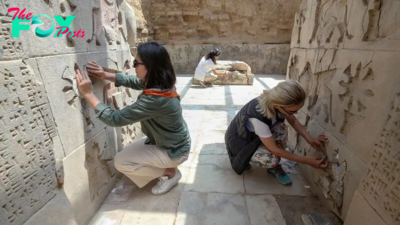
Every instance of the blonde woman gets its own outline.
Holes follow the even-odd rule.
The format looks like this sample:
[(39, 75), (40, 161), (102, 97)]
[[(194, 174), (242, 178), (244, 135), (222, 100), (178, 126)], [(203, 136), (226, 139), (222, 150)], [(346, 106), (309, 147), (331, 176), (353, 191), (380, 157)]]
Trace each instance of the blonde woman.
[(241, 109), (230, 124), (225, 135), (225, 142), (232, 167), (237, 174), (242, 174), (252, 164), (263, 168), (267, 168), (268, 173), (272, 174), (282, 185), (288, 185), (292, 183), (291, 179), (284, 171), (279, 164), (281, 157), (295, 162), (307, 164), (315, 168), (327, 168), (326, 158), (322, 158), (304, 157), (293, 154), (285, 150), (287, 138), (287, 128), (284, 123), (285, 119), (312, 147), (318, 150), (322, 150), (323, 146), (323, 142), (328, 142), (328, 139), (323, 135), (319, 135), (316, 139), (312, 138), (306, 130), (296, 118), (294, 114), (304, 105), (306, 95), (304, 90), (298, 82), (289, 80), (280, 83), (271, 90), (265, 90), (259, 97), (252, 100)]

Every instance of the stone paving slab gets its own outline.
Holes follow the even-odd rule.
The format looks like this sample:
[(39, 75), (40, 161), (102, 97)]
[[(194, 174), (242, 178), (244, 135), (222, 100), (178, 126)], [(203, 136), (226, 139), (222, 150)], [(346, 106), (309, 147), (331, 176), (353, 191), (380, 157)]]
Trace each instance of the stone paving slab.
[[(313, 202), (314, 197), (307, 187), (306, 183), (300, 174), (291, 175), (293, 182), (292, 186), (285, 187), (279, 184), (265, 169), (253, 168), (241, 175), (237, 175), (232, 169), (226, 151), (224, 143), (224, 134), (227, 127), (237, 112), (249, 100), (259, 95), (266, 88), (272, 88), (279, 82), (284, 80), (286, 76), (256, 76), (253, 86), (215, 86), (207, 89), (197, 88), (191, 85), (191, 76), (179, 76), (177, 86), (182, 99), (183, 115), (188, 125), (192, 139), (192, 147), (189, 159), (180, 166), (183, 177), (177, 186), (168, 193), (161, 196), (153, 196), (150, 190), (155, 181), (141, 189), (135, 188), (130, 196), (126, 201), (118, 203), (104, 203), (90, 225), (125, 225), (130, 224), (197, 225), (219, 224), (224, 225), (256, 225), (260, 224), (277, 225), (290, 225), (298, 223), (287, 216), (293, 211), (280, 196), (298, 198), (305, 202)], [(296, 208), (301, 206), (297, 203)]]
[(216, 193), (206, 193), (188, 192), (184, 192), (181, 197), (175, 225), (203, 225), (214, 224), (245, 225), (250, 225), (245, 199), (242, 195), (236, 195)]
[(269, 174), (268, 174), (266, 169), (258, 168), (253, 166), (251, 170), (244, 172), (244, 182), (247, 193), (254, 194), (270, 194), (283, 195), (306, 196), (311, 196), (314, 194), (310, 190), (309, 185), (305, 179), (299, 174), (289, 174), (292, 180), (292, 184), (288, 186), (284, 186), (277, 182), (276, 178)]

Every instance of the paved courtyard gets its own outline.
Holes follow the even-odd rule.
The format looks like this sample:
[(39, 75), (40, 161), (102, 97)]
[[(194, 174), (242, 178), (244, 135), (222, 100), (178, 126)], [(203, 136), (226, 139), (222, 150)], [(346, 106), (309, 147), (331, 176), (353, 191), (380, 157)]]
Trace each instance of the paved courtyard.
[(232, 170), (226, 152), (224, 142), (224, 133), (229, 123), (240, 108), (250, 100), (260, 94), (262, 90), (271, 88), (285, 79), (285, 76), (275, 75), (268, 76), (262, 75), (257, 75), (253, 86), (216, 86), (206, 89), (196, 87), (191, 85), (191, 76), (179, 75), (177, 87), (182, 99), (183, 114), (189, 127), (192, 140), (192, 147), (189, 160), (179, 167), (182, 173), (183, 177), (177, 186), (165, 195), (157, 196), (152, 195), (150, 190), (156, 181), (141, 189), (136, 188), (133, 183), (124, 177), (118, 182), (93, 219), (90, 225), (130, 225), (134, 224), (153, 225), (209, 225), (213, 224), (220, 225), (281, 225), (304, 224), (301, 220), (301, 214), (317, 211), (323, 214), (323, 210), (317, 199), (312, 194), (307, 183), (300, 174), (290, 174), (294, 184), (290, 186), (282, 186), (264, 169), (253, 168), (240, 176)]

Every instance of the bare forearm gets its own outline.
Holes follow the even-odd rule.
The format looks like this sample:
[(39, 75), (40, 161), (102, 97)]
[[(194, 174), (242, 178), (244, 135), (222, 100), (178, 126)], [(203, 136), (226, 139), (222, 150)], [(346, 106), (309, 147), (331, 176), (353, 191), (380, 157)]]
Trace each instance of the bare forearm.
[(87, 95), (86, 94), (85, 99), (88, 101), (92, 108), (95, 108), (97, 104), (101, 102), (94, 93), (92, 93)]
[(227, 73), (223, 73), (217, 72), (214, 68), (212, 71), (215, 75), (220, 76), (225, 76), (226, 74)]
[(104, 71), (105, 75), (105, 79), (111, 82), (114, 82), (115, 84), (116, 80), (116, 75), (115, 73), (105, 72)]
[(306, 164), (308, 158), (306, 157), (299, 156), (285, 150), (284, 149), (278, 148), (279, 149), (275, 149), (275, 151), (271, 151), (273, 154), (279, 157), (287, 159), (291, 161), (294, 161), (300, 163)]

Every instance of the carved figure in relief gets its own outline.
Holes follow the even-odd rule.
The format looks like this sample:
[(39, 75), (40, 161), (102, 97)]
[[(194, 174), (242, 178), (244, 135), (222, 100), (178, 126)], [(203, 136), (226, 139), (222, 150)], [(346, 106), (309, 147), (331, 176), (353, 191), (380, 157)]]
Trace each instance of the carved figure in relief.
[[(147, 137), (135, 141), (115, 156), (114, 161), (116, 169), (122, 172), (141, 188), (154, 179), (160, 180), (152, 189), (152, 193), (157, 195), (166, 193), (178, 183), (182, 176), (177, 166), (187, 160), (190, 148), (190, 138), (187, 126), (182, 116), (181, 111), (180, 99), (175, 87), (176, 78), (168, 52), (162, 45), (151, 41), (138, 46), (134, 64), (137, 76), (107, 72), (95, 62), (88, 62), (87, 67), (88, 75), (77, 67), (76, 76), (80, 92), (89, 104), (94, 108), (99, 119), (108, 125), (116, 127), (129, 125), (140, 121), (143, 131)], [(136, 102), (121, 109), (113, 109), (99, 100), (93, 92), (92, 83), (89, 76), (114, 82), (116, 86), (123, 86), (142, 91)]]
[(279, 163), (281, 157), (293, 161), (306, 164), (316, 168), (327, 168), (326, 158), (310, 157), (304, 157), (293, 154), (285, 150), (287, 139), (287, 128), (284, 122), (286, 118), (288, 122), (313, 148), (323, 151), (323, 144), (329, 140), (322, 134), (316, 138), (312, 138), (306, 130), (296, 118), (294, 114), (303, 107), (306, 97), (306, 93), (298, 81), (289, 80), (280, 83), (271, 90), (266, 90), (257, 98), (255, 98), (246, 104), (238, 113), (230, 124), (225, 134), (225, 142), (232, 167), (237, 174), (242, 174), (251, 164), (256, 165), (266, 169), (271, 174), (276, 177), (281, 184), (286, 185), (293, 183), (290, 178), (281, 167)]

